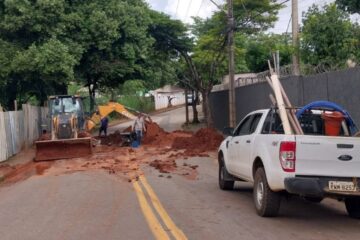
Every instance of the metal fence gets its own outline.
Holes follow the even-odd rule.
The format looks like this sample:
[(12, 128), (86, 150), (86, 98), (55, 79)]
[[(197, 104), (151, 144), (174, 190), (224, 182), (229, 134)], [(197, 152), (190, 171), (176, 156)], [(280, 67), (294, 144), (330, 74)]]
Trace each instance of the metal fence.
[[(351, 115), (358, 127), (360, 127), (360, 96), (359, 92), (360, 86), (360, 67), (350, 68), (351, 69), (342, 70), (307, 76), (290, 76), (281, 78), (282, 83), (291, 101), (294, 106), (303, 106), (311, 102), (319, 100), (325, 100), (335, 102), (344, 107)], [(258, 109), (267, 108), (272, 105), (268, 95), (272, 92), (268, 83), (260, 81), (245, 85), (236, 88), (236, 120), (239, 121), (248, 113)], [(228, 100), (228, 91), (226, 88), (222, 90), (216, 89), (211, 94), (209, 99), (211, 106), (211, 111), (215, 125), (219, 130), (228, 125), (229, 121)]]
[(42, 128), (41, 124), (47, 124), (47, 108), (32, 106), (28, 104), (24, 104), (21, 111), (0, 112), (0, 162), (7, 160), (10, 157), (20, 152), (24, 148), (32, 146), (34, 141), (39, 138)]

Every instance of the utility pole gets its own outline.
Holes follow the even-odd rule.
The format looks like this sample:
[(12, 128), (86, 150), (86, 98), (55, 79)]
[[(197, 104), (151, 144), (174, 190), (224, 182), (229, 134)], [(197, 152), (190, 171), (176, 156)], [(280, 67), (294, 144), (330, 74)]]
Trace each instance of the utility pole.
[(235, 81), (234, 77), (235, 71), (235, 65), (234, 54), (235, 50), (234, 41), (234, 31), (235, 23), (234, 25), (233, 6), (233, 0), (227, 0), (228, 10), (227, 12), (218, 5), (214, 0), (210, 0), (211, 2), (227, 15), (228, 19), (228, 41), (229, 63), (229, 126), (231, 127), (235, 127), (236, 125), (236, 115), (235, 94)]
[(235, 82), (234, 76), (235, 72), (234, 67), (235, 69), (234, 56), (235, 47), (234, 44), (234, 27), (233, 6), (233, 0), (228, 0), (228, 39), (229, 61), (229, 123), (230, 127), (235, 127), (236, 125), (236, 115), (235, 94), (235, 86), (234, 82)]
[(293, 46), (295, 50), (293, 55), (292, 58), (293, 69), (293, 73), (295, 76), (299, 76), (300, 75), (300, 71), (299, 48), (299, 32), (298, 13), (298, 0), (292, 0), (292, 40)]

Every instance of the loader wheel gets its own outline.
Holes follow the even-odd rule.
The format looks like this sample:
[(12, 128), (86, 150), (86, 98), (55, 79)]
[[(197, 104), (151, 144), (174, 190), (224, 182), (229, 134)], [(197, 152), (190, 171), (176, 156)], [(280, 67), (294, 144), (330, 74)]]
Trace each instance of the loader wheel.
[(346, 199), (345, 200), (345, 204), (348, 214), (351, 218), (360, 219), (360, 198), (348, 198)]
[(219, 158), (219, 178), (218, 176), (219, 181), (219, 185), (220, 189), (225, 190), (233, 190), (235, 181), (231, 180), (225, 180), (226, 176), (230, 176), (230, 175), (227, 171), (225, 166), (223, 157), (222, 154)]
[(281, 201), (281, 197), (279, 193), (273, 192), (270, 188), (267, 181), (265, 172), (263, 168), (258, 168), (256, 171), (254, 178), (254, 184), (253, 197), (257, 214), (262, 217), (274, 217), (278, 215), (279, 210)]

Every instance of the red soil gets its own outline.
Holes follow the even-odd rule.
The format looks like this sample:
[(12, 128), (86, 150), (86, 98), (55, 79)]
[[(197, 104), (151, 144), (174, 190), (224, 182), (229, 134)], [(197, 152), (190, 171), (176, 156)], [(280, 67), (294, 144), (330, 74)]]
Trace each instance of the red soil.
[(203, 128), (199, 130), (194, 134), (192, 132), (184, 131), (175, 131), (170, 133), (165, 131), (161, 128), (154, 122), (150, 123), (147, 123), (147, 131), (143, 140), (143, 144), (153, 146), (170, 146), (172, 150), (177, 150), (184, 149), (186, 155), (192, 156), (206, 152), (211, 151), (215, 151), (223, 140), (223, 136), (214, 129), (212, 128)]
[(122, 137), (120, 133), (120, 131), (115, 131), (114, 133), (110, 134), (105, 137), (96, 137), (96, 139), (100, 140), (101, 145), (121, 145), (122, 143)]
[(25, 179), (34, 175), (54, 175), (70, 173), (81, 171), (102, 170), (115, 175), (128, 181), (135, 181), (143, 174), (140, 167), (146, 163), (158, 170), (163, 174), (175, 174), (193, 180), (197, 178), (197, 166), (184, 163), (180, 165), (176, 164), (177, 159), (181, 159), (185, 160), (192, 156), (209, 157), (208, 153), (217, 149), (223, 138), (216, 130), (209, 128), (201, 129), (195, 133), (183, 131), (166, 132), (155, 123), (151, 123), (147, 122), (147, 131), (143, 140), (143, 147), (135, 149), (124, 147), (120, 147), (121, 143), (121, 137), (120, 132), (116, 132), (107, 136), (106, 138), (98, 138), (102, 145), (96, 146), (93, 150), (93, 155), (88, 157), (36, 163), (32, 162), (25, 164), (12, 167), (5, 164), (0, 164), (0, 171), (7, 172), (5, 183), (10, 183)]

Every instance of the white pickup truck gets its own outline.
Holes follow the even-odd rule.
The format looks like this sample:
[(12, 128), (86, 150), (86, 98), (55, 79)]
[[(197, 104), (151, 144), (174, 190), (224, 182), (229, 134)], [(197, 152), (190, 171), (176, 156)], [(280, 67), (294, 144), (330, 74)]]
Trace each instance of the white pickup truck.
[(346, 208), (350, 217), (360, 218), (360, 137), (345, 136), (348, 131), (347, 125), (343, 124), (340, 136), (332, 137), (324, 135), (324, 124), (320, 114), (315, 111), (310, 112), (307, 117), (300, 121), (305, 135), (285, 135), (282, 126), (280, 118), (275, 109), (267, 109), (253, 112), (246, 116), (235, 129), (226, 128), (223, 133), (229, 136), (221, 143), (218, 154), (219, 168), (219, 187), (223, 190), (229, 190), (233, 189), (235, 181), (245, 181), (254, 183), (253, 197), (257, 213), (261, 216), (266, 217), (276, 216), (279, 210), (282, 196), (286, 194), (295, 194), (301, 196), (310, 201), (319, 202), (326, 197), (330, 197), (345, 201)]

